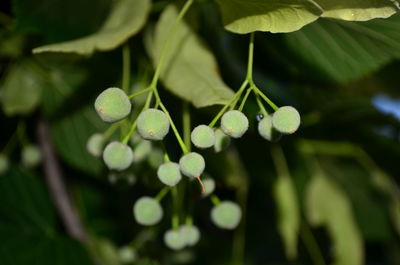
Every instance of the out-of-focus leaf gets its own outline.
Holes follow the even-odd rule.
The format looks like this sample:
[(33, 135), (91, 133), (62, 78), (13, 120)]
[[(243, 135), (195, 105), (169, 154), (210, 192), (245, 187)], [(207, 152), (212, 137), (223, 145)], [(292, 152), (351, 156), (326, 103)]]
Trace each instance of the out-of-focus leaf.
[(308, 187), (306, 195), (306, 215), (310, 223), (314, 226), (324, 226), (326, 227), (333, 242), (333, 254), (334, 260), (333, 264), (338, 265), (359, 265), (363, 264), (364, 254), (363, 245), (363, 241), (354, 218), (350, 202), (345, 193), (333, 182), (326, 176), (319, 172), (316, 172), (313, 177)]
[[(210, 51), (204, 45), (199, 38), (189, 26), (183, 22), (178, 27), (173, 39), (161, 73), (161, 78), (166, 88), (176, 95), (184, 99), (193, 103), (197, 108), (218, 104), (224, 104), (228, 102), (233, 95), (233, 93), (223, 82), (219, 74), (216, 60)], [(169, 35), (169, 32), (173, 23), (177, 19), (178, 12), (175, 6), (171, 5), (164, 10), (156, 27), (152, 42), (147, 42), (147, 49), (153, 58), (154, 65), (156, 65), (160, 58), (161, 52)]]
[(322, 9), (312, 1), (304, 0), (271, 0), (267, 1), (263, 0), (217, 0), (218, 3), (221, 9), (223, 22), (226, 29), (235, 33), (244, 34), (256, 31), (265, 31), (274, 33), (283, 32), (293, 32), (314, 21), (317, 20), (322, 13)]
[(109, 16), (100, 29), (94, 34), (75, 40), (38, 47), (33, 50), (34, 53), (49, 52), (57, 52), (76, 53), (84, 55), (89, 55), (96, 51), (105, 51), (114, 49), (123, 43), (130, 37), (138, 33), (145, 23), (150, 9), (150, 0), (117, 0)]
[(43, 81), (33, 69), (33, 63), (28, 61), (16, 63), (9, 69), (1, 85), (1, 100), (5, 114), (9, 116), (18, 115), (25, 115), (31, 113), (36, 107), (40, 101), (41, 97)]
[(299, 31), (284, 35), (289, 46), (296, 54), (316, 71), (318, 71), (328, 79), (341, 82), (355, 79), (374, 71), (395, 58), (400, 58), (400, 14), (387, 19), (377, 19), (366, 22), (347, 22), (336, 20), (321, 19)]
[(105, 125), (97, 116), (93, 107), (89, 107), (74, 113), (59, 120), (52, 124), (51, 131), (55, 146), (62, 158), (70, 165), (90, 174), (96, 174), (100, 172), (102, 165), (101, 159), (94, 157), (87, 152), (86, 145), (88, 138), (95, 132), (104, 131)]
[(20, 56), (22, 54), (25, 41), (25, 36), (24, 36), (20, 34), (11, 33), (11, 35), (7, 30), (4, 30), (0, 31), (0, 57), (7, 57), (16, 58)]
[(326, 0), (315, 0), (324, 10), (322, 17), (326, 17), (345, 20), (354, 21), (364, 21), (376, 18), (386, 18), (391, 16), (396, 13), (399, 9), (398, 3), (392, 0)]

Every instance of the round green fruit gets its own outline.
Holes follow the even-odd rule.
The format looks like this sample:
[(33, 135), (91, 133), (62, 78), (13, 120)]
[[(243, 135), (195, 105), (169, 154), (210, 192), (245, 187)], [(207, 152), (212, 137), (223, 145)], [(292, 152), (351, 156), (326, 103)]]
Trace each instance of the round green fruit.
[(22, 148), (22, 163), (24, 166), (29, 168), (37, 166), (41, 161), (42, 159), (41, 151), (40, 151), (39, 147), (38, 147), (34, 145), (29, 145)]
[(259, 121), (258, 126), (258, 131), (261, 136), (265, 139), (273, 142), (277, 141), (281, 138), (281, 134), (274, 129), (272, 123), (272, 118), (270, 115), (266, 115)]
[(206, 125), (199, 125), (192, 131), (191, 136), (191, 140), (194, 145), (199, 148), (207, 148), (211, 147), (215, 144), (216, 136), (215, 138), (215, 133), (213, 129)]
[(220, 152), (224, 150), (229, 146), (231, 139), (231, 138), (224, 133), (219, 127), (215, 132), (215, 140), (214, 151), (216, 152)]
[(141, 113), (138, 117), (137, 122), (137, 128), (139, 133), (144, 139), (151, 140), (161, 140), (169, 133), (170, 124), (167, 116), (164, 112), (157, 109), (147, 109)]
[(153, 149), (153, 150), (149, 155), (147, 161), (150, 166), (155, 169), (159, 167), (164, 161), (164, 153), (159, 149)]
[(197, 244), (200, 239), (200, 232), (198, 228), (196, 226), (192, 225), (182, 225), (180, 229), (181, 235), (183, 236), (185, 243), (186, 246), (193, 246)]
[(180, 159), (179, 164), (181, 172), (186, 176), (192, 178), (196, 178), (200, 176), (204, 171), (205, 167), (205, 161), (203, 157), (199, 154), (195, 152), (192, 152), (185, 155)]
[(151, 152), (152, 148), (151, 142), (146, 140), (141, 139), (135, 146), (133, 150), (133, 162), (140, 162), (144, 160)]
[(9, 160), (7, 156), (3, 154), (0, 154), (0, 174), (2, 174), (6, 172), (8, 170), (9, 166)]
[(301, 118), (299, 113), (294, 107), (288, 106), (283, 106), (285, 107), (281, 107), (273, 114), (272, 119), (272, 124), (275, 129), (279, 132), (283, 134), (293, 134), (299, 127), (301, 122)]
[(157, 175), (160, 181), (166, 185), (170, 186), (174, 186), (179, 183), (182, 177), (181, 174), (179, 164), (172, 162), (167, 162), (163, 164), (158, 168)]
[(136, 201), (134, 205), (133, 210), (134, 217), (137, 222), (142, 225), (149, 226), (157, 224), (162, 219), (163, 215), (163, 210), (160, 204), (156, 199), (149, 197), (144, 196), (146, 197), (142, 197)]
[(107, 89), (100, 94), (96, 99), (95, 104), (95, 108), (98, 114), (104, 122), (115, 122), (124, 119), (131, 111), (132, 106), (129, 98), (124, 91), (118, 88), (113, 87)]
[(180, 230), (168, 230), (164, 235), (164, 242), (166, 245), (166, 246), (175, 251), (183, 249), (185, 246), (186, 245), (185, 238), (181, 232)]
[(247, 118), (242, 112), (236, 110), (232, 110), (227, 112), (222, 116), (221, 123), (221, 127), (224, 133), (234, 138), (238, 138), (242, 137), (244, 133), (248, 130), (249, 126), (249, 122)]
[(240, 222), (242, 213), (240, 208), (236, 203), (229, 201), (224, 201), (219, 204), (215, 206), (214, 207), (211, 212), (211, 219), (216, 226), (223, 229), (235, 229), (238, 225)]
[(103, 159), (106, 165), (109, 169), (114, 170), (121, 171), (126, 169), (130, 166), (133, 161), (133, 153), (131, 148), (127, 145), (120, 142), (115, 141), (110, 143), (109, 143), (104, 150), (103, 155)]
[(100, 157), (103, 151), (105, 143), (105, 139), (103, 135), (98, 133), (94, 134), (88, 139), (86, 147), (87, 147), (88, 152), (92, 155), (96, 157)]
[(212, 192), (213, 193), (215, 189), (215, 182), (212, 178), (208, 177), (203, 179), (204, 191), (205, 192), (201, 195), (204, 197), (205, 197), (209, 196)]

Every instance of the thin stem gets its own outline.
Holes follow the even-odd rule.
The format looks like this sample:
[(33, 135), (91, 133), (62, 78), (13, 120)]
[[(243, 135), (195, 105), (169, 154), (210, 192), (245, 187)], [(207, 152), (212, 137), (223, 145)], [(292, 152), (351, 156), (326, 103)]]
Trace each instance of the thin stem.
[(255, 33), (253, 31), (250, 36), (249, 50), (248, 53), (248, 60), (247, 75), (246, 79), (249, 80), (250, 83), (252, 83), (253, 77), (252, 79), (253, 67), (254, 47), (254, 37)]
[(269, 104), (274, 111), (276, 111), (279, 107), (272, 102), (259, 88), (254, 85), (253, 89), (254, 89), (257, 94)]
[(131, 67), (130, 62), (131, 58), (130, 57), (130, 49), (128, 44), (126, 43), (123, 47), (122, 51), (123, 63), (122, 85), (122, 89), (127, 93), (129, 93), (130, 77), (130, 71)]
[(221, 200), (214, 194), (210, 196), (210, 199), (215, 206), (219, 205), (221, 202)]
[(108, 139), (116, 130), (117, 129), (118, 129), (121, 124), (120, 122), (116, 123), (115, 123), (110, 126), (107, 130), (103, 132), (103, 135), (104, 139)]
[(165, 187), (157, 194), (155, 198), (157, 201), (161, 201), (170, 190), (170, 187), (166, 187), (168, 186)]
[(171, 188), (172, 190), (172, 196), (174, 209), (173, 210), (172, 223), (172, 227), (174, 230), (179, 228), (179, 218), (177, 210), (178, 202), (178, 196), (177, 187), (175, 186)]
[(248, 97), (252, 90), (251, 86), (250, 88), (248, 88), (244, 97), (241, 103), (241, 105), (240, 105), (238, 110), (241, 111), (242, 111), (244, 107)]
[(186, 101), (184, 101), (183, 106), (183, 115), (182, 119), (183, 121), (183, 132), (184, 142), (190, 153), (191, 149), (191, 120), (189, 108), (189, 103)]
[(304, 243), (309, 253), (314, 265), (326, 265), (322, 254), (317, 242), (312, 233), (312, 232), (306, 223), (303, 222), (301, 226), (300, 232), (300, 236)]
[(186, 225), (192, 226), (193, 224), (193, 217), (191, 216), (187, 216), (186, 218), (186, 222), (185, 220)]
[(143, 94), (151, 90), (152, 88), (150, 87), (148, 87), (140, 91), (133, 94), (129, 95), (129, 99), (131, 99), (135, 97)]
[(200, 184), (201, 185), (202, 193), (203, 195), (205, 192), (205, 187), (203, 182), (202, 181), (200, 176), (199, 176), (196, 178)]
[(261, 101), (259, 96), (256, 92), (255, 94), (257, 103), (261, 111), (264, 115), (268, 115), (268, 113)]

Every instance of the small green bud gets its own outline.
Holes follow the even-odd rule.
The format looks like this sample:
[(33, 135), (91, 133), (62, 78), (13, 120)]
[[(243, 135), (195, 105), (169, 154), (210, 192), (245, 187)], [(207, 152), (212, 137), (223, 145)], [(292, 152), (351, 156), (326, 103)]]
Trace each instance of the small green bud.
[(180, 227), (180, 230), (182, 236), (183, 236), (185, 243), (186, 246), (193, 246), (197, 244), (200, 239), (200, 232), (198, 228), (196, 226), (192, 225), (184, 225)]
[(261, 136), (265, 139), (273, 142), (277, 141), (281, 138), (281, 134), (274, 129), (272, 123), (272, 117), (269, 115), (267, 115), (261, 119), (258, 124), (258, 131)]
[(133, 151), (133, 162), (140, 162), (144, 160), (151, 152), (152, 148), (151, 142), (146, 140), (141, 139), (134, 148)]
[(164, 161), (164, 153), (159, 149), (155, 149), (149, 154), (148, 158), (148, 162), (151, 167), (155, 169), (159, 167)]
[(205, 197), (209, 196), (212, 192), (213, 193), (215, 189), (215, 182), (212, 178), (208, 177), (207, 177), (203, 179), (204, 191), (205, 192), (201, 195), (204, 197)]
[(144, 196), (137, 200), (134, 205), (133, 210), (134, 217), (137, 222), (142, 225), (149, 226), (157, 224), (162, 219), (163, 215), (163, 210), (160, 204), (156, 199), (149, 197)]
[(272, 123), (274, 128), (278, 131), (283, 134), (293, 134), (299, 128), (301, 121), (300, 115), (298, 111), (293, 107), (289, 106), (283, 106), (285, 107), (281, 107), (273, 114), (272, 119)]
[(137, 255), (136, 251), (133, 247), (129, 246), (125, 246), (121, 248), (120, 248), (118, 252), (120, 262), (124, 264), (130, 264), (136, 261), (137, 257)]
[(215, 152), (220, 152), (224, 150), (229, 146), (231, 139), (231, 138), (224, 133), (219, 127), (215, 132), (215, 139), (216, 137), (214, 148)]
[(8, 170), (9, 166), (9, 160), (7, 156), (3, 154), (0, 154), (0, 174), (2, 174), (6, 172)]
[(240, 222), (242, 213), (240, 208), (236, 203), (229, 201), (224, 201), (219, 204), (215, 206), (214, 207), (211, 212), (211, 219), (216, 226), (223, 229), (235, 229), (238, 225)]
[(167, 162), (163, 164), (158, 168), (157, 175), (160, 181), (166, 185), (170, 186), (174, 186), (179, 183), (182, 177), (181, 174), (179, 164), (172, 162)]
[(105, 90), (96, 98), (95, 104), (95, 108), (98, 114), (103, 121), (112, 123), (124, 119), (131, 111), (131, 103), (129, 98), (124, 91), (118, 88), (113, 87)]
[(194, 145), (199, 148), (207, 148), (212, 147), (215, 143), (215, 133), (213, 129), (206, 125), (199, 125), (192, 131), (191, 136), (191, 140)]
[(151, 140), (161, 140), (168, 134), (170, 125), (167, 115), (164, 112), (157, 109), (147, 109), (141, 113), (138, 117), (137, 122), (137, 128), (139, 133), (144, 139)]
[(238, 138), (242, 137), (244, 133), (248, 130), (249, 126), (249, 122), (247, 118), (242, 112), (236, 110), (232, 110), (227, 112), (222, 116), (221, 123), (221, 127), (224, 133), (234, 138)]
[(104, 150), (103, 155), (103, 159), (106, 165), (109, 169), (114, 170), (121, 171), (126, 169), (130, 166), (133, 161), (133, 153), (131, 148), (127, 145), (120, 142), (115, 141), (110, 143), (109, 143)]
[(105, 139), (103, 135), (98, 133), (94, 134), (88, 139), (86, 147), (87, 147), (87, 151), (91, 154), (96, 157), (100, 157), (103, 151), (105, 143)]
[(203, 157), (199, 154), (195, 152), (192, 152), (185, 155), (180, 159), (179, 164), (181, 172), (186, 176), (192, 178), (196, 178), (200, 176), (204, 171), (205, 167), (205, 161)]
[(29, 145), (22, 148), (22, 163), (25, 167), (29, 168), (37, 166), (41, 161), (42, 159), (41, 151), (40, 150), (37, 146), (33, 145)]
[(164, 235), (164, 242), (166, 245), (168, 247), (173, 250), (180, 250), (184, 248), (185, 246), (185, 239), (180, 230), (168, 230)]

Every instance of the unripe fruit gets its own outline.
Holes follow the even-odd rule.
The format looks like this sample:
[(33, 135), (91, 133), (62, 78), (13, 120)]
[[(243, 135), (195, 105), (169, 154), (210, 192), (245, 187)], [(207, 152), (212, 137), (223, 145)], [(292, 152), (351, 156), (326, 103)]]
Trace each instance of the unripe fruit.
[(211, 219), (216, 226), (223, 229), (233, 229), (237, 227), (241, 219), (241, 215), (242, 215), (240, 207), (235, 203), (230, 201), (224, 201), (219, 204), (215, 206), (214, 207), (211, 212)]
[(98, 114), (104, 122), (115, 122), (123, 119), (130, 113), (131, 109), (131, 103), (129, 98), (124, 91), (118, 88), (113, 87), (105, 90), (96, 98), (95, 104), (95, 108)]
[(141, 139), (138, 144), (134, 147), (133, 152), (133, 162), (140, 162), (144, 160), (150, 153), (152, 149), (152, 146), (150, 141), (145, 140)]
[(147, 109), (141, 113), (138, 117), (137, 122), (137, 128), (139, 133), (144, 139), (151, 140), (161, 140), (168, 134), (170, 125), (167, 115), (163, 112), (159, 110), (155, 109)]
[(180, 250), (184, 248), (186, 244), (185, 239), (180, 230), (168, 230), (164, 235), (164, 242), (170, 249), (175, 250)]
[(6, 172), (8, 170), (9, 166), (9, 161), (7, 156), (3, 154), (0, 154), (0, 174), (2, 174)]
[(154, 149), (149, 155), (148, 160), (147, 160), (150, 166), (155, 169), (156, 168), (158, 168), (164, 161), (164, 153), (159, 149)]
[(221, 127), (224, 133), (234, 138), (238, 138), (242, 137), (244, 133), (248, 130), (249, 124), (249, 122), (247, 118), (242, 112), (235, 110), (231, 110), (226, 113), (222, 116), (221, 123)]
[(137, 254), (135, 249), (133, 247), (129, 246), (125, 246), (121, 248), (120, 248), (118, 252), (120, 262), (124, 264), (130, 264), (134, 262), (137, 258)]
[(205, 190), (203, 194), (201, 195), (204, 197), (208, 196), (212, 193), (214, 192), (215, 188), (215, 182), (212, 178), (206, 177), (208, 178), (203, 179), (204, 190)]
[(193, 246), (197, 244), (200, 239), (200, 232), (198, 228), (196, 226), (192, 225), (182, 225), (180, 229), (181, 235), (183, 236), (185, 243), (186, 246)]
[(109, 169), (120, 171), (127, 169), (131, 164), (133, 161), (133, 153), (131, 148), (127, 145), (120, 142), (115, 141), (110, 143), (109, 143), (104, 150), (103, 155), (103, 159), (106, 165)]
[(215, 143), (215, 133), (213, 129), (206, 125), (199, 125), (192, 131), (191, 136), (191, 140), (194, 145), (199, 148), (207, 148), (212, 147)]
[(158, 168), (157, 175), (160, 181), (166, 185), (171, 186), (175, 186), (181, 180), (182, 176), (180, 170), (179, 164), (172, 162), (167, 162), (163, 164)]
[(105, 140), (104, 136), (101, 134), (98, 133), (94, 134), (88, 139), (86, 147), (87, 147), (87, 151), (91, 154), (96, 157), (100, 157), (102, 153), (104, 148)]
[(230, 137), (225, 134), (222, 130), (218, 128), (215, 132), (215, 139), (216, 137), (214, 148), (215, 152), (220, 152), (224, 150), (229, 146), (231, 139)]
[(162, 218), (163, 216), (163, 210), (160, 204), (156, 199), (149, 197), (144, 196), (146, 197), (142, 197), (136, 201), (134, 205), (133, 210), (134, 217), (137, 222), (142, 225), (149, 226), (157, 224)]
[(185, 155), (180, 159), (179, 164), (181, 172), (186, 176), (192, 178), (196, 178), (200, 176), (204, 171), (205, 167), (205, 161), (203, 157), (199, 154), (195, 152), (192, 152)]
[(281, 107), (273, 114), (272, 119), (272, 124), (274, 128), (278, 131), (283, 134), (291, 134), (293, 133), (299, 128), (301, 121), (300, 115), (296, 109), (290, 106), (283, 106), (285, 107)]
[(258, 124), (258, 131), (261, 136), (265, 139), (273, 142), (277, 141), (281, 138), (281, 134), (274, 129), (272, 123), (272, 117), (269, 115), (267, 115), (261, 119)]
[(37, 166), (41, 161), (42, 159), (41, 151), (40, 150), (37, 146), (33, 145), (29, 145), (22, 148), (22, 163), (25, 167), (29, 167), (28, 168)]

